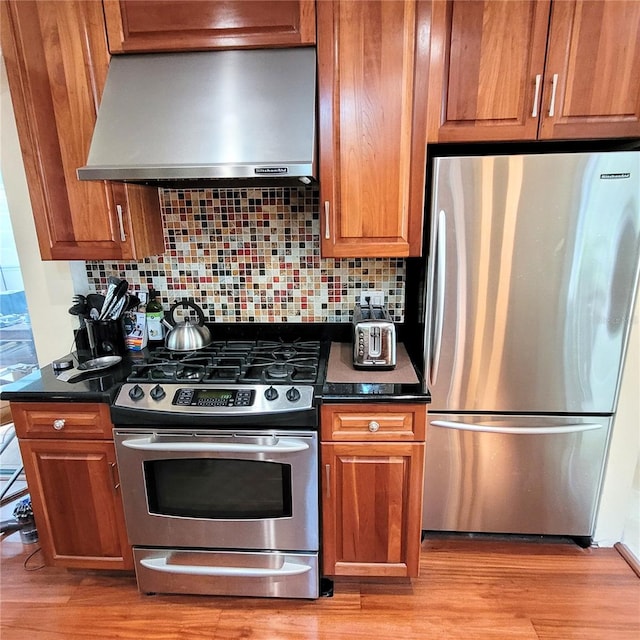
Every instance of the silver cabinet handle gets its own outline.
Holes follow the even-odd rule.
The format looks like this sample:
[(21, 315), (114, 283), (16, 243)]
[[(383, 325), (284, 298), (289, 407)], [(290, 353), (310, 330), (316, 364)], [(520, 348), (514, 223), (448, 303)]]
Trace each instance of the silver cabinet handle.
[(240, 577), (252, 577), (256, 578), (299, 575), (306, 573), (311, 570), (311, 566), (285, 561), (280, 568), (236, 567), (220, 567), (171, 564), (165, 556), (160, 558), (147, 558), (140, 561), (141, 565), (150, 570), (168, 573), (186, 575), (213, 576)]
[(62, 430), (65, 426), (66, 419), (55, 419), (53, 423), (53, 428), (58, 431)]
[(120, 231), (120, 238), (122, 242), (126, 242), (126, 235), (124, 227), (122, 205), (116, 205), (116, 208), (118, 219)]
[(549, 117), (553, 117), (555, 112), (555, 105), (557, 85), (558, 77), (558, 73), (553, 74), (552, 81), (552, 93), (549, 107), (549, 111), (548, 113)]
[(328, 463), (325, 466), (325, 494), (328, 500), (331, 496), (330, 484), (331, 478), (331, 467)]
[(470, 431), (490, 433), (522, 435), (529, 434), (541, 435), (574, 433), (588, 431), (603, 428), (602, 424), (593, 423), (575, 424), (569, 424), (561, 426), (545, 427), (500, 427), (478, 424), (469, 424), (452, 421), (434, 420), (430, 424), (434, 426), (453, 429), (464, 431)]
[(370, 421), (368, 427), (369, 431), (372, 432), (376, 432), (380, 429), (380, 424), (376, 421)]
[(300, 440), (281, 438), (275, 445), (267, 445), (232, 443), (194, 442), (155, 442), (150, 438), (138, 438), (122, 441), (123, 446), (130, 449), (149, 451), (169, 451), (199, 453), (249, 453), (253, 454), (294, 453), (307, 450), (310, 446), (305, 442)]
[(330, 234), (330, 222), (329, 218), (330, 214), (330, 204), (329, 200), (324, 202), (325, 222), (325, 236), (324, 234), (325, 239), (330, 239), (331, 235)]
[(538, 115), (538, 106), (540, 87), (542, 75), (538, 73), (535, 78), (535, 91), (534, 96), (533, 107), (531, 116), (535, 119)]

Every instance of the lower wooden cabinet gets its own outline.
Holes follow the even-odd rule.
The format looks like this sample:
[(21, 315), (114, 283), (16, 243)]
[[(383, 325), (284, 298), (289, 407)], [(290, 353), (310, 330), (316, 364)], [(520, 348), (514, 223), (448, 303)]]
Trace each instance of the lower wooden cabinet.
[[(407, 577), (419, 575), (419, 563), (425, 444), (426, 405), (396, 405), (356, 404), (350, 405), (326, 405), (322, 407), (321, 444), (323, 524), (323, 570), (325, 575)], [(359, 424), (360, 430), (359, 440), (355, 440)]]
[(108, 405), (53, 403), (12, 403), (11, 407), (19, 443), (40, 542), (47, 565), (71, 568), (126, 570), (133, 568), (132, 552), (127, 539), (114, 446), (111, 433)]

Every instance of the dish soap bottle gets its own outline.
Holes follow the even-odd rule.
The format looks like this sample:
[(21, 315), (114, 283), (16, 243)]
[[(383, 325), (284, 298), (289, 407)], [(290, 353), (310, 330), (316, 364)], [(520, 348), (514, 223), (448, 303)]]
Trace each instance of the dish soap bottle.
[(162, 323), (164, 316), (164, 312), (161, 303), (156, 299), (158, 292), (150, 287), (146, 309), (146, 319), (148, 339), (151, 344), (157, 344), (163, 341), (164, 337), (164, 327)]

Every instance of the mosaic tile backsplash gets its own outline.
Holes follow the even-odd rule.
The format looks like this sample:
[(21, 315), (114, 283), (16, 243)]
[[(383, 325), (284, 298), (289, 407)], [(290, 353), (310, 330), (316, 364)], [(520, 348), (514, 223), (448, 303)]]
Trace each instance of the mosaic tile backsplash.
[(354, 304), (363, 289), (384, 290), (388, 309), (395, 322), (403, 322), (405, 262), (402, 258), (322, 259), (320, 254), (319, 197), (317, 186), (300, 187), (176, 190), (160, 190), (166, 253), (137, 262), (86, 262), (86, 268), (90, 289), (103, 293), (110, 275), (127, 279), (132, 291), (156, 289), (165, 310), (181, 298), (192, 298), (203, 310), (209, 322), (349, 322)]

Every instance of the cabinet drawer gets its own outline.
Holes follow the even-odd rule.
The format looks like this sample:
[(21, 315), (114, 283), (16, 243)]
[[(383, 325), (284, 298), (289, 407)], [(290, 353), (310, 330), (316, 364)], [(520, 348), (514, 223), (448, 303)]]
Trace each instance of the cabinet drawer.
[(112, 439), (112, 426), (108, 404), (92, 403), (15, 403), (11, 402), (11, 409), (17, 435), (21, 438), (102, 439)]
[(427, 410), (426, 404), (383, 404), (371, 403), (365, 404), (323, 405), (321, 409), (321, 436), (323, 441), (360, 441), (364, 440), (379, 441), (424, 441)]

